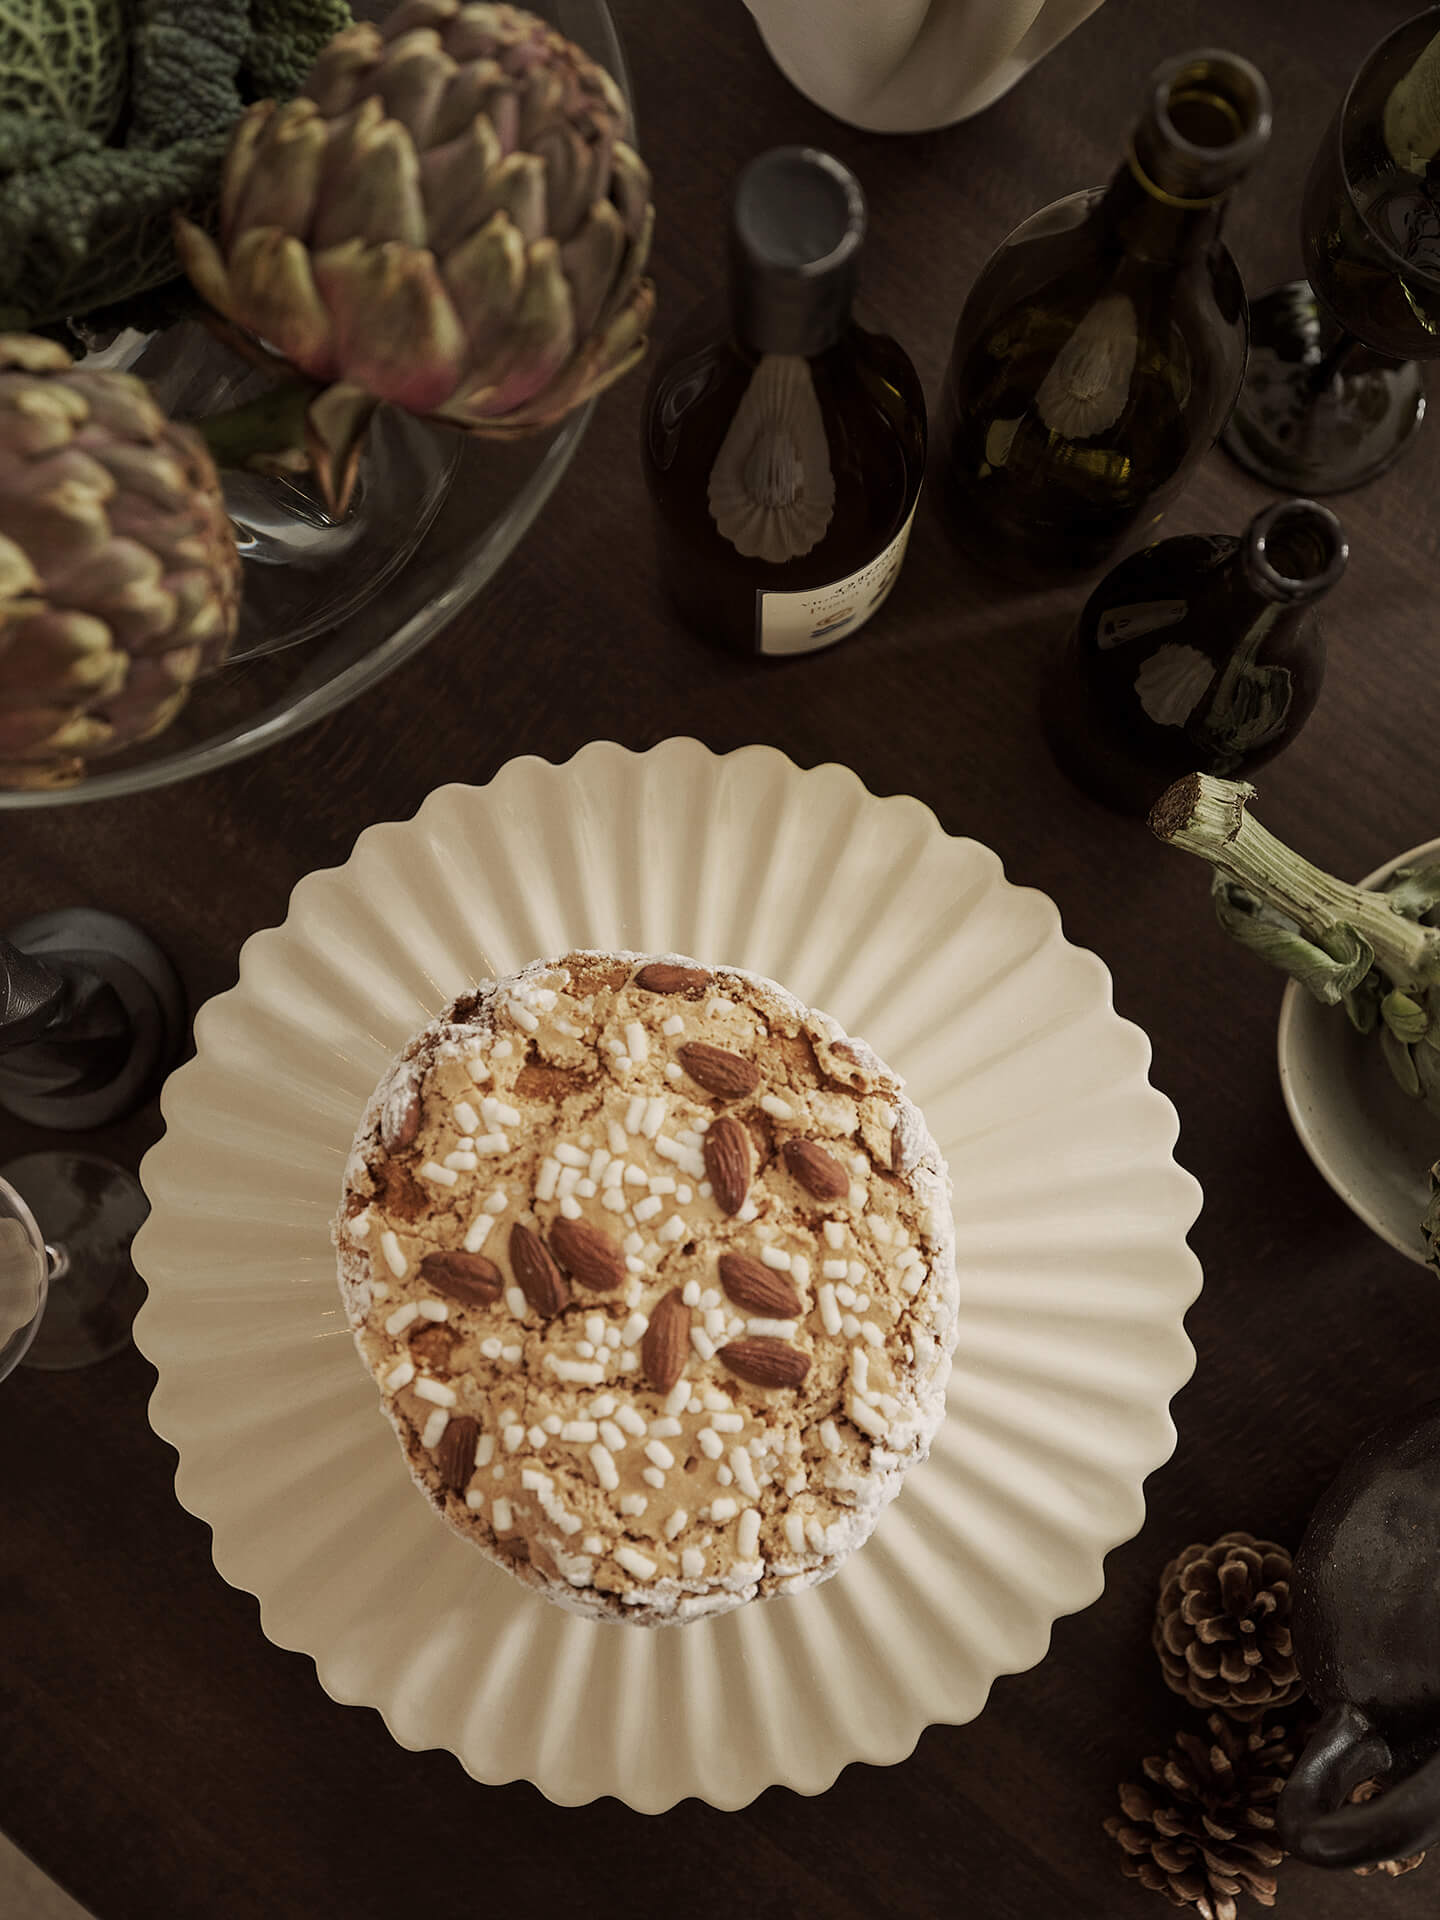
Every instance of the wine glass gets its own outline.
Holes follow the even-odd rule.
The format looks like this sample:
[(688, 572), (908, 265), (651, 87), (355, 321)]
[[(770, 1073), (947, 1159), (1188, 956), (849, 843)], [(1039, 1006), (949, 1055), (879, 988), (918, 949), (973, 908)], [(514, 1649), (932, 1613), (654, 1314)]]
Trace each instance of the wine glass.
[(131, 1324), (145, 1291), (128, 1256), (130, 1242), (148, 1210), (140, 1184), (128, 1172), (97, 1155), (72, 1153), (24, 1156), (0, 1170), (0, 1381), (21, 1364), (42, 1370), (71, 1370), (110, 1356), (129, 1344)]
[(148, 1212), (148, 1203), (135, 1175), (98, 1154), (66, 1151), (22, 1156), (0, 1168), (0, 1379), (17, 1365), (55, 1371), (76, 1369), (109, 1357), (126, 1347), (145, 1290), (131, 1260), (130, 1244)]
[(1440, 138), (1440, 123), (1425, 137), (1422, 122), (1435, 115), (1434, 90), (1440, 82), (1440, 6), (1433, 6), (1400, 25), (1371, 49), (1315, 155), (1302, 202), (1301, 234), (1308, 279), (1286, 283), (1252, 304), (1250, 355), (1244, 387), (1222, 438), (1233, 458), (1261, 478), (1292, 493), (1335, 493), (1362, 486), (1389, 468), (1408, 448), (1425, 415), (1421, 360), (1440, 357), (1440, 157), (1419, 150)]

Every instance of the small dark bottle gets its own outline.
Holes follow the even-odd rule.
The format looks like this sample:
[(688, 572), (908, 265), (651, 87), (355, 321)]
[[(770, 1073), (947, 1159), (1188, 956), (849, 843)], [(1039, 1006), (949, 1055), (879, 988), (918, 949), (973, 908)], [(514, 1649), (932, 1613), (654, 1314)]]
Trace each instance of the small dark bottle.
[(1344, 572), (1349, 552), (1341, 524), (1330, 509), (1295, 498), (1266, 507), (1240, 536), (1180, 536), (1162, 541), (1122, 560), (1095, 589), (1081, 613), (1041, 700), (1046, 737), (1062, 770), (1095, 798), (1122, 811), (1144, 815), (1172, 781), (1192, 771), (1238, 779), (1271, 758), (1297, 735), (1312, 711), (1324, 676), (1325, 644), (1316, 606)]
[(923, 474), (926, 444), (926, 404), (913, 364), (894, 340), (858, 327), (851, 313), (866, 219), (863, 195), (853, 175), (827, 153), (795, 146), (766, 152), (746, 166), (733, 197), (729, 295), (707, 302), (683, 323), (655, 366), (646, 400), (643, 449), (664, 587), (686, 623), (703, 638), (748, 655), (792, 655), (830, 646), (868, 621), (891, 589), (902, 562)]

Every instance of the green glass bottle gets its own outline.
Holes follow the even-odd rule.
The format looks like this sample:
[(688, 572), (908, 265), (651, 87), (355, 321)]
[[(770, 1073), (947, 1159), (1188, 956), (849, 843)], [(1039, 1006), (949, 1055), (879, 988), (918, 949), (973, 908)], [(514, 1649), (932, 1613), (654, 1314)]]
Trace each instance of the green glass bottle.
[(1306, 499), (1274, 503), (1256, 515), (1242, 536), (1174, 536), (1122, 559), (1092, 592), (1042, 693), (1042, 717), (1049, 746), (1062, 769), (1091, 796), (1122, 811), (1144, 815), (1171, 782), (1193, 771), (1239, 780), (1292, 742), (1313, 711), (1325, 670), (1325, 640), (1316, 607), (1344, 573), (1349, 551), (1341, 524), (1329, 509)]
[(1239, 273), (1219, 234), (1226, 196), (1263, 151), (1270, 132), (1269, 89), (1255, 67), (1234, 54), (1206, 50), (1171, 59), (1153, 73), (1125, 158), (1108, 188), (1074, 194), (1036, 213), (1003, 242), (972, 289), (957, 326), (937, 421), (937, 483), (942, 513), (962, 546), (978, 560), (1027, 584), (1072, 578), (1105, 566), (1122, 544), (1151, 529), (1220, 432), (1239, 392), (1247, 356), (1248, 312)]

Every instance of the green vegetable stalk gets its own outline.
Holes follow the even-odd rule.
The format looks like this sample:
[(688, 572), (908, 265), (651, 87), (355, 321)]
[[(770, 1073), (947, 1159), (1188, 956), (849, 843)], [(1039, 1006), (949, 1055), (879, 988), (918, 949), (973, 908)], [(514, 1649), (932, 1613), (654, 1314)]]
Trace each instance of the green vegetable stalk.
[(1377, 889), (1364, 889), (1338, 880), (1296, 854), (1249, 815), (1245, 806), (1257, 790), (1248, 784), (1194, 773), (1173, 784), (1156, 802), (1148, 821), (1158, 838), (1207, 860), (1215, 868), (1211, 896), (1223, 929), (1269, 963), (1286, 971), (1324, 1005), (1343, 1004), (1353, 1025), (1362, 1033), (1375, 1032), (1394, 1077), (1407, 1094), (1440, 1105), (1440, 929), (1428, 921), (1440, 900), (1440, 865), (1398, 869)]

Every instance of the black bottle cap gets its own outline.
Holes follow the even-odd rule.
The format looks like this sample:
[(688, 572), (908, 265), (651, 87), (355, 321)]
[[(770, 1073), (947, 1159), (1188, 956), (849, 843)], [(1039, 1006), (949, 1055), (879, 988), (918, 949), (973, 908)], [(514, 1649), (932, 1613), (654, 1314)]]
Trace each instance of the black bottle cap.
[(730, 241), (732, 312), (738, 338), (755, 352), (814, 355), (834, 343), (848, 322), (858, 274), (858, 262), (866, 224), (865, 198), (854, 175), (831, 155), (809, 147), (781, 147), (759, 155), (742, 172), (734, 196)]

